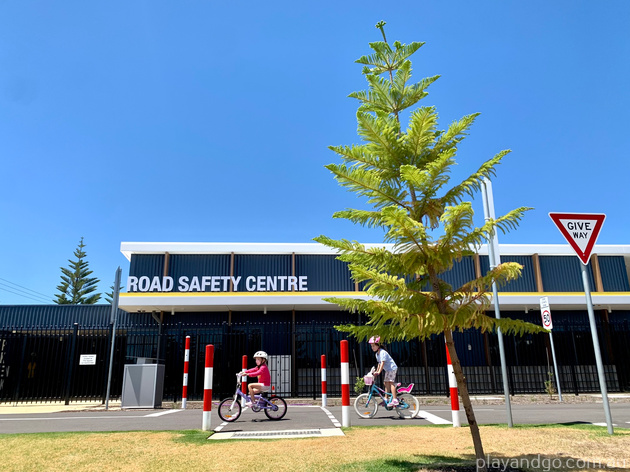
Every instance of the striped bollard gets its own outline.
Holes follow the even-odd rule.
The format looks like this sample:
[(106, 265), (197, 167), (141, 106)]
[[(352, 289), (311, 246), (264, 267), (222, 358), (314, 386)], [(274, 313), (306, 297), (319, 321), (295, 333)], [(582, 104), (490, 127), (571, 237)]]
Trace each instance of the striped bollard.
[(461, 427), (460, 417), (459, 412), (459, 404), (457, 383), (452, 364), (451, 358), (448, 350), (448, 346), (445, 345), (446, 349), (448, 374), (450, 393), (451, 403), (452, 417), (453, 427)]
[(322, 407), (327, 407), (327, 391), (326, 368), (326, 355), (321, 355), (321, 371), (322, 393)]
[(342, 427), (350, 427), (350, 405), (349, 364), (348, 341), (343, 339), (340, 343), (341, 371), (341, 382), (342, 404)]
[[(242, 393), (247, 395), (248, 394), (247, 381), (247, 376), (242, 376), (241, 381), (242, 379)], [(242, 359), (242, 370), (247, 370), (247, 356), (243, 354)], [(241, 403), (242, 407), (245, 407), (246, 399), (243, 397), (241, 397)]]
[(204, 381), (203, 413), (202, 428), (203, 431), (209, 431), (211, 426), (212, 393), (213, 377), (213, 367), (214, 345), (206, 345)]
[(190, 347), (190, 336), (186, 336), (185, 341), (185, 347), (184, 370), (183, 378), (182, 401), (182, 408), (186, 410), (187, 402), (187, 397), (188, 377), (189, 369)]

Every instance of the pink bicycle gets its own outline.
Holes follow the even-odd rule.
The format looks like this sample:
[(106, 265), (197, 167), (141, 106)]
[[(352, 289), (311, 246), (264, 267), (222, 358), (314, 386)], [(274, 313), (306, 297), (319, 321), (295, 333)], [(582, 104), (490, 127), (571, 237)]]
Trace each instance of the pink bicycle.
[(410, 419), (415, 417), (419, 411), (419, 403), (416, 397), (410, 394), (415, 384), (411, 383), (406, 387), (401, 387), (400, 383), (397, 384), (397, 397), (399, 404), (394, 406), (389, 404), (393, 398), (392, 394), (376, 386), (373, 381), (373, 377), (374, 367), (369, 374), (364, 376), (364, 381), (367, 386), (370, 386), (370, 392), (359, 395), (355, 400), (354, 408), (359, 417), (364, 418), (371, 418), (375, 416), (379, 408), (379, 404), (389, 411), (395, 410), (399, 417), (405, 419)]

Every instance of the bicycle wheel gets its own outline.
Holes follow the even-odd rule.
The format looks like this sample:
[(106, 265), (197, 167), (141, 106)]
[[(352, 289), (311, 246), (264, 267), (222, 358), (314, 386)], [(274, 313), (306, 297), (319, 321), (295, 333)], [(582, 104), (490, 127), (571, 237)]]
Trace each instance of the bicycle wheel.
[(404, 393), (397, 396), (399, 403), (395, 408), (400, 418), (407, 419), (414, 418), (418, 414), (419, 410), (419, 402), (416, 397), (410, 394)]
[(369, 394), (365, 393), (358, 396), (355, 400), (354, 404), (354, 408), (359, 417), (364, 418), (370, 418), (374, 417), (377, 412), (378, 408), (378, 403), (379, 397), (374, 397), (369, 400)]
[(284, 399), (277, 396), (273, 396), (268, 399), (269, 404), (264, 410), (265, 414), (269, 419), (274, 420), (278, 420), (282, 419), (285, 415), (287, 410), (287, 405)]
[(240, 403), (238, 399), (235, 401), (233, 397), (224, 399), (219, 405), (218, 410), (218, 415), (223, 421), (230, 422), (236, 421), (240, 417), (242, 409)]

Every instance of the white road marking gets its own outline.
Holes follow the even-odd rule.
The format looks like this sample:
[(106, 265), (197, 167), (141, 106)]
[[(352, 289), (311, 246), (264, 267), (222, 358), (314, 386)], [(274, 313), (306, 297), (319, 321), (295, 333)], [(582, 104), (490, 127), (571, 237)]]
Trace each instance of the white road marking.
[(96, 417), (55, 417), (52, 418), (48, 417), (24, 418), (0, 418), (0, 421), (39, 421), (62, 420), (83, 420), (104, 419), (108, 419), (117, 420), (129, 418), (142, 418), (146, 416), (137, 416), (124, 416), (106, 417), (102, 416)]
[(330, 411), (325, 408), (320, 406), (321, 410), (323, 410), (336, 428), (341, 428), (341, 424), (339, 422)]
[(179, 409), (171, 409), (173, 410), (169, 410), (161, 412), (145, 415), (145, 417), (157, 417), (162, 416), (167, 414), (176, 413), (185, 410)]
[(416, 418), (422, 418), (434, 424), (452, 424), (452, 422), (427, 412), (428, 411), (421, 410), (417, 413)]

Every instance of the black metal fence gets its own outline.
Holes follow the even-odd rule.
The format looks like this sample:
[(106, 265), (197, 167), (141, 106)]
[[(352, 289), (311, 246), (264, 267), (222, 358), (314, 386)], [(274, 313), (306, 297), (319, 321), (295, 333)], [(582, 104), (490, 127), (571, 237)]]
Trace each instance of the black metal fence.
[[(124, 365), (136, 363), (139, 358), (149, 358), (165, 365), (164, 400), (181, 400), (185, 338), (191, 336), (188, 400), (202, 400), (205, 346), (212, 343), (215, 347), (213, 392), (217, 398), (232, 394), (235, 384), (235, 373), (241, 369), (243, 355), (247, 355), (251, 366), (253, 353), (262, 349), (270, 354), (270, 368), (276, 393), (288, 396), (317, 398), (321, 392), (321, 355), (326, 353), (328, 390), (329, 396), (340, 396), (340, 372), (339, 341), (347, 337), (332, 326), (313, 323), (176, 324), (160, 327), (156, 324), (127, 326), (116, 332), (110, 393), (113, 400), (121, 396)], [(0, 331), (0, 402), (104, 400), (106, 393), (112, 335), (111, 328), (91, 328), (75, 324), (72, 328), (29, 329), (13, 328)], [(403, 383), (415, 382), (417, 395), (448, 395), (445, 348), (442, 335), (422, 341), (395, 342), (385, 346), (399, 366), (398, 379)], [(571, 330), (560, 328), (553, 335), (563, 393), (599, 392), (599, 387), (588, 323), (572, 324)], [(512, 394), (545, 392), (545, 383), (552, 368), (548, 334), (537, 334), (520, 337), (504, 336), (510, 390)], [(472, 330), (453, 334), (471, 394), (495, 394), (503, 392), (497, 336)], [(626, 361), (630, 355), (630, 327), (627, 320), (617, 323), (600, 325), (598, 329), (608, 388), (610, 392), (630, 390), (630, 370)], [(367, 343), (357, 343), (352, 337), (349, 341), (351, 379), (362, 376), (375, 363), (374, 354)], [(89, 363), (80, 362), (88, 356)]]

